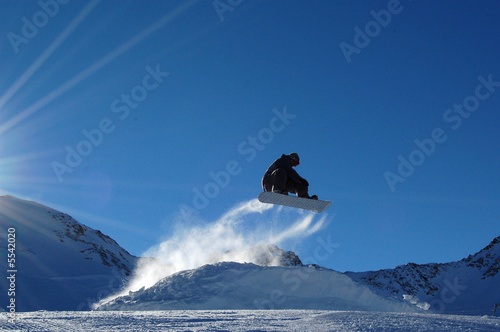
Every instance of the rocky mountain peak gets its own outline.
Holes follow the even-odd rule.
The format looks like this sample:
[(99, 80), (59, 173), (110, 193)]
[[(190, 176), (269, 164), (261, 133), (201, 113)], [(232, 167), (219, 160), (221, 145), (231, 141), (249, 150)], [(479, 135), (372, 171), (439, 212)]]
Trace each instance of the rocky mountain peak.
[(481, 271), (482, 275), (482, 280), (497, 275), (500, 270), (500, 236), (494, 239), (483, 249), (477, 253), (469, 256), (462, 261), (468, 265), (466, 266), (476, 268)]

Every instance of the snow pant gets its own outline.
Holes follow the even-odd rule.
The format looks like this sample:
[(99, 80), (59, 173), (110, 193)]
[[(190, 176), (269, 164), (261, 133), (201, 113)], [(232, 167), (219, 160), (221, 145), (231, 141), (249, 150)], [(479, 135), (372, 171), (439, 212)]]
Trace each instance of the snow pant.
[(298, 182), (292, 178), (288, 176), (286, 169), (279, 168), (274, 171), (268, 176), (263, 179), (263, 187), (264, 191), (273, 191), (278, 190), (284, 192), (296, 193), (296, 196), (309, 198), (308, 191), (308, 186), (304, 184)]

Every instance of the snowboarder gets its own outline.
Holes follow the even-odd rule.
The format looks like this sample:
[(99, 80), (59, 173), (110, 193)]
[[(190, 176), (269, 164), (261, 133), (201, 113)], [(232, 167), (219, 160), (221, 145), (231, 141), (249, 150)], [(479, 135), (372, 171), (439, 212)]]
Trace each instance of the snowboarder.
[(319, 198), (315, 195), (309, 197), (308, 190), (309, 183), (296, 172), (293, 168), (300, 164), (300, 160), (297, 153), (292, 153), (288, 155), (284, 154), (270, 165), (262, 179), (262, 185), (264, 192), (272, 192), (280, 194), (288, 195), (289, 192), (294, 193), (299, 197), (308, 198), (317, 200)]

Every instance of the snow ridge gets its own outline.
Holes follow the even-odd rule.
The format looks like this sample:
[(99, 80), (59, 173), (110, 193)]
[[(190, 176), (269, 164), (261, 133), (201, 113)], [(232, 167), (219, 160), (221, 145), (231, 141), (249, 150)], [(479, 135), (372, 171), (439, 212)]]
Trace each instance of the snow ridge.
[(500, 270), (500, 236), (494, 239), (490, 244), (476, 254), (468, 256), (468, 257), (462, 260), (462, 262), (467, 263), (467, 266), (479, 269), (482, 273), (482, 279), (484, 279), (496, 276)]
[(222, 254), (212, 254), (207, 263), (229, 262), (228, 261), (238, 262), (243, 256), (248, 262), (252, 262), (257, 265), (264, 266), (301, 266), (303, 265), (299, 257), (292, 251), (285, 251), (272, 244), (259, 244), (258, 246), (243, 250), (229, 250)]
[(376, 293), (384, 297), (404, 297), (420, 303), (427, 303), (427, 307), (432, 311), (442, 313), (490, 314), (494, 304), (500, 303), (500, 273), (500, 237), (496, 237), (490, 244), (477, 253), (459, 261), (447, 263), (439, 263), (419, 264), (411, 263), (391, 269), (363, 272), (345, 272), (349, 277), (365, 284)]
[[(10, 196), (1, 196), (0, 201), (0, 238), (6, 239), (7, 228), (15, 229), (16, 243), (16, 267), (18, 272), (16, 276), (16, 311), (51, 310), (89, 310), (91, 304), (103, 297), (120, 290), (135, 267), (138, 258), (131, 255), (108, 236), (99, 231), (83, 225), (68, 215), (37, 203), (20, 199)], [(7, 247), (3, 245), (0, 249), (0, 259), (7, 265)], [(0, 284), (0, 293), (7, 294), (8, 285), (3, 280)], [(7, 304), (3, 301), (1, 308), (6, 308)], [(4, 300), (10, 300), (4, 296)]]
[(70, 240), (84, 244), (86, 248), (79, 251), (88, 259), (91, 260), (98, 256), (101, 260), (103, 265), (117, 268), (127, 276), (131, 274), (135, 259), (130, 260), (131, 256), (126, 250), (122, 248), (111, 238), (98, 230), (94, 230), (80, 223), (70, 216), (64, 213), (50, 209), (46, 212), (51, 215), (54, 220), (65, 226), (63, 229), (58, 229), (54, 230), (61, 243)]

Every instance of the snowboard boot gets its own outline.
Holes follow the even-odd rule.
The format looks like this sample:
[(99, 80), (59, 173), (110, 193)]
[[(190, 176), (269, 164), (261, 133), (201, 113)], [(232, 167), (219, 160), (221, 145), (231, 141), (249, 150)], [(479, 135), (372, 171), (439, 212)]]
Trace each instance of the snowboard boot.
[(277, 190), (273, 190), (273, 193), (281, 194), (286, 195), (288, 195), (288, 192), (286, 191), (275, 189)]
[(308, 194), (304, 194), (300, 195), (296, 195), (299, 197), (305, 198), (309, 199), (318, 200), (318, 196), (316, 195), (309, 196)]

